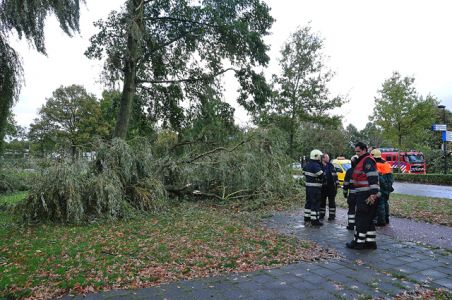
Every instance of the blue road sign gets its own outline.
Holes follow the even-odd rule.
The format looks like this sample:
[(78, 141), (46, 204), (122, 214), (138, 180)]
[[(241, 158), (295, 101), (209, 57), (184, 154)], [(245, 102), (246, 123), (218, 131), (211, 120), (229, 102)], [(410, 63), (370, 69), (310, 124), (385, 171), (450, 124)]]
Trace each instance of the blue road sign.
[(435, 131), (446, 131), (447, 129), (446, 124), (433, 124), (432, 126), (432, 130)]
[(442, 141), (447, 141), (451, 142), (452, 140), (452, 131), (443, 131), (442, 134)]

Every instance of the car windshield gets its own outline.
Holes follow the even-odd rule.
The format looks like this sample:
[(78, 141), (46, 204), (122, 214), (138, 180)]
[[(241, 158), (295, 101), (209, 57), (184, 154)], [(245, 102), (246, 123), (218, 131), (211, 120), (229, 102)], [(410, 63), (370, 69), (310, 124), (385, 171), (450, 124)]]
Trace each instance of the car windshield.
[(345, 163), (347, 164), (342, 164), (342, 168), (346, 171), (351, 168), (351, 164), (349, 163)]
[(422, 163), (424, 162), (424, 158), (423, 155), (419, 154), (415, 155), (417, 154), (410, 154), (406, 156), (406, 157), (410, 163)]

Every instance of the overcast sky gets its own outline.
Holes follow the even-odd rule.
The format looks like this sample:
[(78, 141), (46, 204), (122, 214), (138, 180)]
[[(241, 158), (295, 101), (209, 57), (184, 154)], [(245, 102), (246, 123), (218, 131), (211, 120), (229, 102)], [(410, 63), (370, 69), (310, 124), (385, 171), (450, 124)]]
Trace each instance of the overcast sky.
[[(276, 20), (272, 29), (272, 35), (266, 40), (271, 47), (270, 56), (272, 60), (267, 71), (269, 76), (278, 71), (277, 60), (282, 44), (298, 26), (305, 26), (310, 22), (313, 31), (322, 36), (325, 41), (324, 53), (328, 58), (327, 65), (337, 74), (330, 86), (333, 94), (347, 95), (350, 102), (337, 112), (344, 116), (344, 125), (352, 123), (361, 130), (368, 121), (368, 117), (372, 112), (375, 97), (384, 80), (390, 77), (393, 71), (398, 71), (404, 76), (414, 76), (416, 90), (422, 95), (433, 94), (451, 111), (452, 107), (452, 19), (450, 15), (452, 5), (450, 1), (381, 0), (377, 1), (349, 0), (340, 1), (334, 0), (266, 0), (272, 9), (271, 14)], [(96, 32), (92, 22), (101, 18), (105, 18), (112, 9), (118, 9), (125, 0), (114, 0), (102, 1), (88, 0), (81, 13), (81, 33), (72, 38), (67, 37), (60, 29), (54, 18), (50, 18), (46, 26), (46, 35), (47, 57), (37, 53), (23, 41), (13, 40), (13, 44), (22, 56), (24, 65), (26, 85), (22, 88), (19, 103), (13, 108), (19, 125), (28, 126), (37, 115), (38, 110), (55, 89), (62, 85), (81, 84), (90, 92), (100, 97), (103, 88), (99, 81), (101, 66), (98, 61), (90, 61), (83, 54), (89, 44), (89, 38)], [(228, 102), (232, 103), (235, 96), (236, 85), (228, 81), (225, 95)], [(239, 108), (236, 113), (236, 121), (243, 124), (247, 122), (247, 117)]]

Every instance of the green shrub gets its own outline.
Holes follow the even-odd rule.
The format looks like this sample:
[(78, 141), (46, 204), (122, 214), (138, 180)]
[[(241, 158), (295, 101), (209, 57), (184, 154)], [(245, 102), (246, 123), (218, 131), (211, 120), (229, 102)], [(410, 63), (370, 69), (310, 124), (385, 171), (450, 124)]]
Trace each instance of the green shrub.
[(448, 175), (442, 174), (396, 174), (395, 172), (394, 177), (395, 181), (399, 181), (417, 183), (431, 184), (448, 185), (452, 186), (452, 174), (446, 174)]

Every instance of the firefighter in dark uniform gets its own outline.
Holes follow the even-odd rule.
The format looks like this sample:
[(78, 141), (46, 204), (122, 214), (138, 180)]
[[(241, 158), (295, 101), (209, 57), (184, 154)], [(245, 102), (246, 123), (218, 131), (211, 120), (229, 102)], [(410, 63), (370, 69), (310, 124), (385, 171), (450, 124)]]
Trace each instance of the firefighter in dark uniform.
[(320, 211), (320, 207), (321, 193), (323, 178), (323, 172), (321, 162), (322, 152), (316, 149), (311, 151), (310, 155), (310, 159), (303, 169), (305, 177), (306, 193), (306, 199), (304, 219), (306, 223), (310, 222), (314, 226), (319, 226), (324, 225), (319, 221)]
[(394, 177), (393, 177), (391, 165), (387, 162), (381, 157), (381, 151), (378, 149), (372, 149), (371, 154), (374, 158), (376, 162), (377, 168), (379, 175), (380, 193), (381, 195), (378, 202), (377, 213), (377, 219), (376, 226), (384, 226), (389, 223), (389, 199), (390, 193), (394, 191), (393, 187)]
[(356, 192), (353, 185), (352, 174), (357, 162), (358, 156), (355, 155), (351, 157), (351, 167), (346, 172), (343, 185), (343, 196), (347, 199), (348, 209), (348, 221), (347, 230), (354, 230), (355, 226), (356, 204)]
[(349, 248), (358, 250), (367, 249), (377, 249), (376, 238), (376, 230), (373, 220), (376, 214), (377, 205), (377, 201), (379, 197), (379, 187), (378, 174), (375, 161), (371, 155), (367, 152), (367, 147), (364, 143), (360, 142), (355, 145), (355, 152), (359, 157), (352, 176), (354, 188), (356, 192), (356, 227), (354, 239), (345, 245)]
[(321, 221), (325, 216), (326, 212), (326, 201), (328, 197), (328, 213), (329, 215), (328, 220), (335, 220), (336, 208), (335, 198), (337, 193), (337, 189), (339, 185), (338, 177), (334, 166), (330, 163), (330, 159), (328, 154), (324, 153), (322, 157), (322, 166), (324, 174), (324, 179), (322, 189), (321, 200), (320, 213), (320, 217)]

